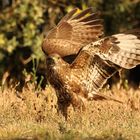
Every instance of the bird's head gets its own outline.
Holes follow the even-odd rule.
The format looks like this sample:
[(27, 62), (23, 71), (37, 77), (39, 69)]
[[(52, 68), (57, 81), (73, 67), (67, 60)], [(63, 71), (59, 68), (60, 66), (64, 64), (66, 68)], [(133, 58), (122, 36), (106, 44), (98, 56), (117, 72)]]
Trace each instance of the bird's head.
[(46, 62), (47, 60), (47, 64), (52, 66), (55, 65), (60, 61), (61, 57), (57, 54), (52, 54), (48, 56)]
[(56, 71), (62, 69), (60, 68), (64, 68), (67, 64), (61, 57), (60, 55), (56, 54), (52, 54), (48, 56), (46, 61), (48, 69), (50, 69), (51, 67), (51, 69)]

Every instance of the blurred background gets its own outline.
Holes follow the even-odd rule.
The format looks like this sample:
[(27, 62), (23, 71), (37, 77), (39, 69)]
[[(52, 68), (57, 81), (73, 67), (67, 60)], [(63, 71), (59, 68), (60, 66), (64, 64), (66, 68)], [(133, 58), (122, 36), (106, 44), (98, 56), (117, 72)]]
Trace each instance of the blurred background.
[[(46, 83), (45, 68), (45, 57), (41, 49), (42, 41), (45, 33), (57, 24), (64, 15), (75, 7), (79, 7), (81, 9), (85, 9), (92, 6), (95, 11), (101, 11), (102, 18), (104, 19), (105, 34), (108, 35), (125, 31), (131, 29), (140, 27), (140, 0), (78, 0), (19, 0), (0, 0), (0, 85), (5, 85), (9, 86), (17, 84), (17, 90), (21, 90), (27, 80), (33, 82), (40, 83), (41, 87), (45, 87)], [(125, 71), (122, 76), (122, 79), (128, 79), (128, 83), (132, 84), (135, 88), (139, 86), (140, 78), (140, 66), (133, 69)], [(110, 80), (113, 82), (116, 80)]]

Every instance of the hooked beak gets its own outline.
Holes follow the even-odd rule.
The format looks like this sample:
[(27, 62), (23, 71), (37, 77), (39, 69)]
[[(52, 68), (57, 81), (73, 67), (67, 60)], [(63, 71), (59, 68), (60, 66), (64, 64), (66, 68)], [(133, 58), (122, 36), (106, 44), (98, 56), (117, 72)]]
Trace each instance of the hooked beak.
[(46, 61), (48, 66), (49, 65), (54, 65), (55, 63), (54, 59), (53, 58), (49, 56), (49, 58), (48, 56)]

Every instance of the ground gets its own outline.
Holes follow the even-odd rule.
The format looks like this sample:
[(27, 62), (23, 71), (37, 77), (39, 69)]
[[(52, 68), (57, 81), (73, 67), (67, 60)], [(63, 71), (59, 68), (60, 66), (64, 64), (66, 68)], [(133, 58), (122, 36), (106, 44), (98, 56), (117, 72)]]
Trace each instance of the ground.
[(119, 84), (112, 87), (112, 89), (102, 89), (101, 93), (112, 97), (122, 101), (124, 103), (118, 103), (118, 102), (102, 100), (103, 101), (91, 101), (86, 103), (86, 111), (74, 111), (72, 107), (69, 108), (68, 117), (67, 121), (57, 110), (57, 98), (53, 89), (48, 85), (45, 90), (36, 90), (32, 84), (28, 84), (23, 90), (22, 93), (17, 93), (14, 88), (1, 87), (0, 92), (0, 139), (21, 140), (19, 139), (47, 140), (59, 139), (62, 140), (129, 140), (139, 140), (140, 138), (140, 89), (134, 89), (128, 86), (126, 89), (122, 88)]

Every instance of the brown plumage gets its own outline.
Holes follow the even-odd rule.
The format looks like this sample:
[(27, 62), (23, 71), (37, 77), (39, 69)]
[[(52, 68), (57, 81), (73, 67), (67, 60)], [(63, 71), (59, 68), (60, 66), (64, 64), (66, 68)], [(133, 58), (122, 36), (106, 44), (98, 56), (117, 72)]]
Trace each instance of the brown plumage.
[[(140, 30), (134, 30), (130, 32), (118, 34), (107, 37), (100, 39), (103, 34), (102, 20), (99, 18), (97, 13), (93, 13), (91, 8), (89, 8), (76, 15), (77, 8), (73, 10), (69, 13), (59, 22), (57, 26), (50, 31), (45, 38), (42, 45), (42, 49), (47, 56), (50, 55), (47, 58), (47, 76), (50, 83), (56, 89), (58, 97), (58, 101), (63, 113), (66, 113), (66, 109), (70, 104), (71, 102), (74, 107), (84, 107), (84, 100), (100, 99), (108, 98), (99, 94), (99, 91), (108, 79), (115, 73), (123, 68), (130, 69), (134, 67), (140, 63)], [(73, 54), (76, 56), (75, 60), (70, 64), (64, 61), (62, 58)]]
[(83, 48), (78, 54), (76, 58), (73, 62), (72, 64), (69, 64), (64, 61), (58, 54), (54, 54), (50, 55), (47, 59), (47, 67), (48, 79), (50, 82), (58, 92), (60, 102), (63, 101), (66, 103), (62, 104), (68, 106), (71, 102), (74, 107), (79, 107), (84, 106), (84, 102), (83, 100), (87, 99), (91, 100), (97, 97), (106, 98), (100, 94), (99, 93), (99, 89), (100, 90), (107, 80), (109, 78), (119, 70), (123, 68), (130, 69), (140, 64), (140, 30), (138, 31), (134, 31), (130, 33), (117, 34), (109, 37), (106, 37), (98, 41), (89, 44), (84, 47)]
[(92, 12), (92, 8), (89, 8), (77, 14), (77, 8), (76, 8), (64, 16), (62, 19), (58, 24), (58, 25), (51, 30), (49, 31), (44, 40), (42, 46), (42, 50), (43, 50), (45, 54), (50, 55), (48, 54), (56, 53), (63, 57), (70, 55), (74, 55), (77, 54), (80, 49), (84, 46), (91, 42), (98, 40), (103, 34), (103, 30), (102, 21), (99, 17), (99, 13), (94, 13)]

